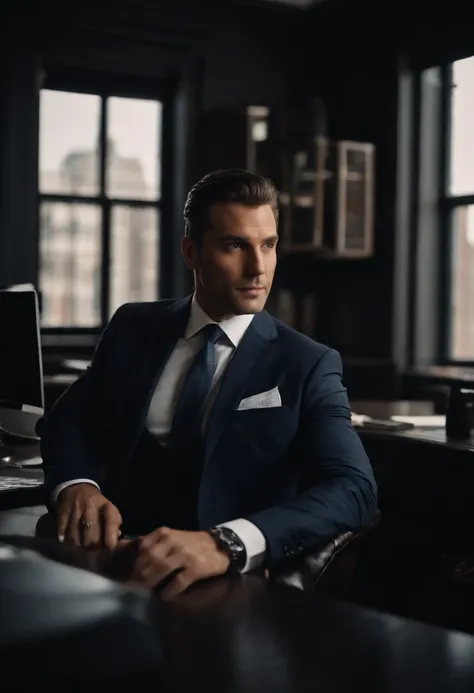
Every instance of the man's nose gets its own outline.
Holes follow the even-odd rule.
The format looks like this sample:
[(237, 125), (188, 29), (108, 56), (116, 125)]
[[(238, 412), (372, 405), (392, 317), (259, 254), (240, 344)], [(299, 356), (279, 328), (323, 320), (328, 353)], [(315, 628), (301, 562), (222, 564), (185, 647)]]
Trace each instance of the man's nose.
[(246, 273), (251, 276), (259, 276), (265, 274), (265, 268), (262, 255), (259, 250), (250, 251), (247, 257), (246, 269)]

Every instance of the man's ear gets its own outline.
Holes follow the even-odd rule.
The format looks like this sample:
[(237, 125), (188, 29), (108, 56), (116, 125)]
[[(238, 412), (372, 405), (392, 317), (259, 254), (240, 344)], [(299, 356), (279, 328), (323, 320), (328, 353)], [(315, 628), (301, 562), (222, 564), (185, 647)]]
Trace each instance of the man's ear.
[(196, 242), (187, 236), (183, 236), (181, 244), (181, 249), (184, 260), (188, 268), (192, 271), (197, 269), (200, 263), (200, 255), (198, 246)]

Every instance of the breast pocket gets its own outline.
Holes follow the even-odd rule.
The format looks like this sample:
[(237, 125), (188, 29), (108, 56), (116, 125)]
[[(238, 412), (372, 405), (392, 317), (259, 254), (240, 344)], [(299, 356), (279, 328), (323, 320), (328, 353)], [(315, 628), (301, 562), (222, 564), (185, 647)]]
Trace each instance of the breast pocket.
[(284, 447), (290, 443), (296, 432), (297, 422), (295, 412), (285, 405), (280, 407), (273, 407), (238, 410), (232, 412), (230, 424), (230, 432), (246, 442), (246, 447), (253, 449), (261, 448), (268, 451), (269, 448)]

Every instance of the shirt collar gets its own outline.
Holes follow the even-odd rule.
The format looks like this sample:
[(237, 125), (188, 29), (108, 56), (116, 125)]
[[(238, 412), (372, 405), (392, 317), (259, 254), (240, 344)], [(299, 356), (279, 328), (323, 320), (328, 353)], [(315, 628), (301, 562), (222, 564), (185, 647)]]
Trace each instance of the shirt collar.
[[(220, 322), (219, 325), (224, 332), (235, 347), (237, 347), (254, 317), (253, 313), (233, 316)], [(208, 324), (216, 324), (203, 310), (197, 301), (195, 295), (193, 295), (188, 323), (185, 332), (185, 339), (189, 339), (198, 333), (202, 328)]]

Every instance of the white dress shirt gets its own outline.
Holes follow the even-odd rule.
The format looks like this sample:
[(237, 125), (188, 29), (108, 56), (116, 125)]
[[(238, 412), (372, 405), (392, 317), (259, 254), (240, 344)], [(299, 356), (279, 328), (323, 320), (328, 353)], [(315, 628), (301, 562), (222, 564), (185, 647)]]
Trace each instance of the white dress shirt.
[[(150, 434), (156, 437), (165, 447), (170, 430), (178, 397), (191, 364), (202, 346), (202, 336), (200, 332), (205, 325), (215, 322), (206, 315), (193, 295), (189, 318), (184, 337), (179, 339), (164, 368), (158, 382), (147, 413), (146, 426)], [(236, 349), (252, 320), (254, 315), (237, 315), (222, 321), (219, 324), (225, 335), (216, 345), (216, 366), (211, 389), (205, 407), (203, 426), (205, 426), (219, 387), (222, 376)], [(246, 546), (247, 560), (242, 572), (246, 572), (260, 566), (263, 562), (266, 550), (266, 541), (264, 535), (254, 524), (243, 518), (238, 518), (221, 524), (232, 529)], [(88, 479), (74, 479), (59, 485), (54, 489), (53, 500), (57, 500), (60, 491), (70, 485), (78, 483), (96, 483)]]

